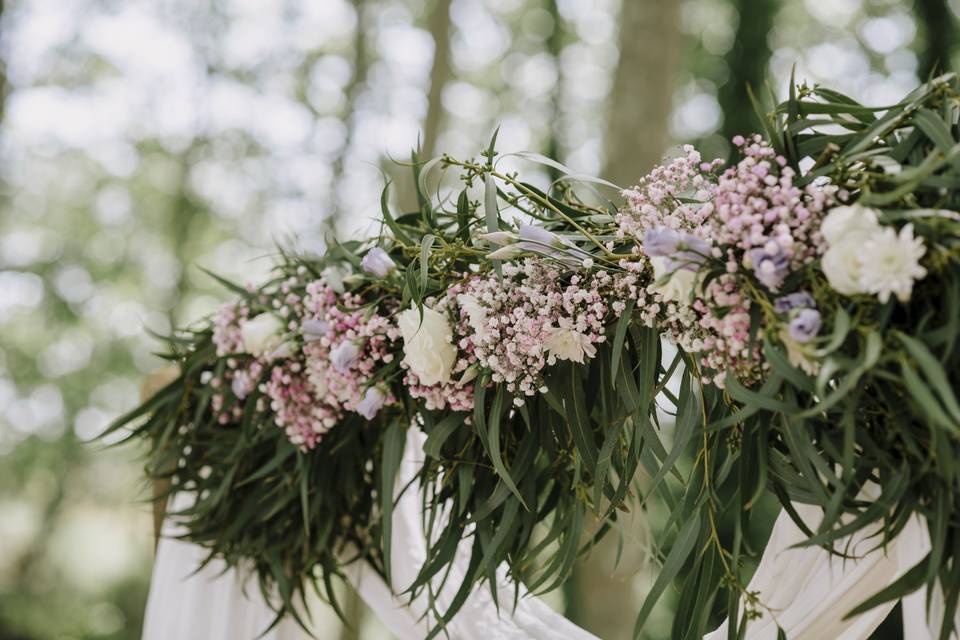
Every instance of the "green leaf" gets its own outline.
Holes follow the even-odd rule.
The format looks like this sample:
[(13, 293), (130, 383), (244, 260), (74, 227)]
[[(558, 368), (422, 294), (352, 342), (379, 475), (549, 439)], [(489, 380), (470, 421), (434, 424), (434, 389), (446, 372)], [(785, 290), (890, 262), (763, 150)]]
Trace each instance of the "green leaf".
[(464, 425), (464, 415), (461, 413), (451, 413), (438, 422), (430, 431), (424, 445), (424, 451), (427, 456), (436, 459), (440, 459), (440, 452), (443, 445), (446, 441), (456, 430)]
[(927, 564), (930, 558), (929, 553), (918, 564), (914, 566), (893, 583), (881, 590), (846, 614), (843, 619), (847, 620), (884, 603), (899, 599), (919, 589), (924, 583), (924, 578), (927, 573)]
[[(494, 177), (488, 173), (485, 177), (485, 186), (484, 209), (487, 228), (488, 232), (493, 233), (499, 231), (499, 211), (497, 201), (497, 190)], [(500, 265), (500, 261), (496, 260), (493, 263), (498, 275), (503, 274)]]
[(424, 235), (421, 241), (420, 254), (420, 290), (425, 293), (427, 291), (429, 274), (429, 259), (431, 251), (437, 236), (428, 233)]
[(570, 395), (563, 399), (570, 431), (578, 452), (582, 458), (586, 467), (591, 473), (595, 474), (597, 469), (598, 455), (597, 445), (594, 439), (588, 414), (584, 394), (579, 377), (580, 369), (576, 363), (571, 363), (567, 380)]
[(700, 533), (701, 523), (700, 511), (696, 511), (685, 523), (669, 553), (651, 589), (648, 593), (637, 616), (634, 629), (634, 637), (639, 637), (644, 625), (657, 602), (667, 588), (679, 574), (690, 554), (694, 549)]
[(389, 581), (391, 570), (392, 515), (394, 506), (394, 485), (403, 454), (405, 439), (405, 429), (401, 420), (395, 420), (388, 427), (384, 433), (380, 485), (380, 506), (382, 522), (382, 542), (384, 570)]
[(934, 389), (955, 423), (960, 424), (960, 405), (950, 385), (948, 374), (941, 364), (921, 341), (901, 332), (897, 332), (897, 336), (905, 346), (912, 357), (917, 361), (927, 380)]
[(611, 357), (611, 376), (614, 388), (616, 388), (617, 372), (621, 357), (628, 328), (630, 324), (633, 310), (635, 306), (636, 300), (632, 298), (628, 300), (627, 305), (617, 321), (612, 348)]
[(500, 442), (500, 429), (505, 393), (503, 386), (498, 386), (490, 411), (486, 434), (481, 436), (487, 440), (487, 450), (497, 474), (525, 508), (528, 508), (502, 458)]
[(381, 211), (384, 222), (393, 233), (397, 239), (407, 244), (412, 244), (411, 238), (396, 221), (389, 208), (388, 191), (391, 183), (387, 181), (381, 194), (380, 203)]

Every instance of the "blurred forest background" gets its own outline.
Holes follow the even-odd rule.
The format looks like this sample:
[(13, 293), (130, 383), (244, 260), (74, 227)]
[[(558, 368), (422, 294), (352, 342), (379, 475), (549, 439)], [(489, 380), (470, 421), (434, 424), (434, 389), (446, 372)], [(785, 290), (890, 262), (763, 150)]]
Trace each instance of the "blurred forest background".
[[(356, 235), (373, 229), (384, 176), (398, 177), (390, 158), (407, 158), (419, 135), (426, 154), (475, 155), (499, 123), (501, 151), (532, 150), (557, 157), (575, 170), (629, 185), (677, 142), (698, 142), (708, 156), (726, 156), (731, 135), (757, 129), (744, 87), (769, 85), (782, 97), (793, 64), (799, 78), (822, 82), (872, 104), (893, 103), (935, 68), (949, 68), (956, 55), (958, 0), (99, 0), (0, 0), (0, 594), (0, 639), (138, 639), (152, 556), (150, 512), (135, 446), (109, 450), (86, 444), (113, 417), (136, 403), (143, 378), (160, 365), (146, 330), (162, 333), (209, 313), (225, 295), (196, 265), (245, 281), (265, 273), (274, 241), (321, 252), (327, 230)], [(645, 573), (610, 575), (610, 554), (601, 549), (550, 602), (603, 638), (628, 637), (637, 605), (650, 583)], [(388, 637), (354, 601), (351, 630), (321, 615), (325, 638)], [(672, 614), (664, 603), (646, 637), (659, 638)]]

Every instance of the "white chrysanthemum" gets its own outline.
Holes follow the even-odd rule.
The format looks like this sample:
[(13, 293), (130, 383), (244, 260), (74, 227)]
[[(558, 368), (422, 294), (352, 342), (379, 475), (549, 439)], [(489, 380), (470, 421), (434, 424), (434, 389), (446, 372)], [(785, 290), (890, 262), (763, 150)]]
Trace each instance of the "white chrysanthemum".
[(914, 236), (912, 224), (907, 224), (898, 233), (892, 228), (888, 227), (871, 234), (862, 247), (860, 254), (861, 271), (860, 282), (866, 292), (876, 294), (881, 302), (887, 302), (891, 294), (895, 294), (902, 303), (910, 299), (914, 282), (926, 276), (926, 269), (919, 264), (926, 251), (923, 239)]
[(587, 336), (571, 329), (551, 327), (545, 327), (546, 337), (544, 341), (544, 345), (552, 360), (569, 360), (583, 365), (586, 357), (595, 357), (596, 349)]

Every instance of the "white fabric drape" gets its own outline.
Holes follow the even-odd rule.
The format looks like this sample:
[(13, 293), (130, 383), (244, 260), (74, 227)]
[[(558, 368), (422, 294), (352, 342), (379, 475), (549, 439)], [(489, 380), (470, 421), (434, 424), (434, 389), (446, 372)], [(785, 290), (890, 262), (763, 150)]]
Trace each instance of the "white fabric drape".
[[(876, 544), (875, 539), (868, 539), (867, 532), (861, 531), (837, 544), (837, 549), (857, 559), (844, 559), (816, 547), (789, 548), (807, 538), (784, 511), (778, 518), (756, 572), (746, 589), (759, 594), (759, 601), (768, 608), (761, 617), (748, 625), (746, 640), (776, 640), (779, 626), (790, 640), (866, 640), (895, 606), (895, 602), (880, 606), (850, 620), (843, 620), (844, 616), (857, 605), (896, 580), (926, 555), (931, 548), (926, 525), (915, 515), (895, 540), (884, 549), (869, 550)], [(795, 509), (809, 528), (816, 530), (822, 513), (817, 507), (795, 504)], [(925, 638), (909, 629), (926, 629), (926, 624), (918, 623), (914, 604), (910, 610), (910, 628), (907, 624), (907, 602), (904, 603), (906, 638)], [(727, 637), (726, 624), (706, 636), (704, 640), (719, 640)]]
[[(196, 572), (206, 552), (198, 546), (170, 538), (181, 531), (172, 519), (166, 525), (158, 548), (143, 632), (143, 640), (252, 640), (258, 637), (275, 617), (264, 601), (256, 582), (217, 561)], [(498, 595), (502, 607), (498, 613), (487, 585), (473, 592), (447, 629), (450, 637), (460, 640), (598, 640), (531, 596), (525, 597), (512, 610), (513, 588), (502, 569), (498, 574)], [(418, 429), (410, 429), (396, 487), (399, 497), (394, 514), (392, 541), (392, 577), (396, 585), (411, 585), (426, 556), (426, 540), (421, 526), (419, 488), (414, 479), (422, 461), (424, 436)], [(401, 640), (419, 640), (426, 636), (430, 627), (425, 597), (412, 601), (396, 596), (372, 568), (361, 563), (354, 563), (345, 569), (347, 579), (383, 623)], [(469, 561), (470, 541), (465, 541), (459, 549), (446, 583), (436, 596), (438, 609), (442, 612), (451, 601), (459, 586)], [(306, 640), (307, 634), (288, 618), (264, 636), (264, 640)], [(189, 505), (190, 495), (182, 494), (176, 497), (172, 512)]]

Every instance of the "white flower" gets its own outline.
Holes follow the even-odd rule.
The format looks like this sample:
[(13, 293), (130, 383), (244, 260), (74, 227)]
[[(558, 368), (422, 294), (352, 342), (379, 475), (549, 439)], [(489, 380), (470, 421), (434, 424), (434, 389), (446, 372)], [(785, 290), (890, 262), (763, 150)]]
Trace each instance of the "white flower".
[(240, 323), (240, 329), (244, 350), (255, 357), (263, 357), (275, 351), (282, 344), (281, 335), (285, 327), (282, 321), (271, 313), (264, 313)]
[(457, 349), (452, 343), (452, 329), (445, 315), (425, 306), (420, 310), (415, 306), (398, 314), (397, 323), (404, 342), (404, 363), (417, 377), (422, 385), (428, 386), (448, 382), (457, 357)]
[(901, 302), (907, 302), (911, 295), (914, 282), (926, 276), (926, 269), (919, 264), (926, 251), (923, 239), (914, 237), (912, 224), (907, 224), (897, 233), (893, 228), (887, 227), (872, 234), (862, 246), (860, 259), (861, 265), (861, 285), (866, 292), (876, 294), (881, 302), (886, 303), (894, 293)]
[(372, 275), (382, 278), (384, 278), (395, 270), (396, 264), (382, 248), (378, 247), (374, 247), (365, 254), (361, 263), (363, 270)]
[(331, 265), (322, 270), (321, 275), (325, 280), (328, 286), (337, 293), (341, 294), (345, 292), (344, 283), (344, 279), (351, 274), (348, 269), (335, 265)]
[(841, 206), (831, 209), (822, 221), (820, 231), (828, 245), (839, 244), (857, 234), (872, 233), (880, 228), (876, 211), (857, 204), (847, 206)]
[(546, 334), (544, 345), (550, 355), (550, 360), (567, 360), (583, 364), (585, 356), (593, 358), (596, 354), (596, 349), (586, 336), (573, 330), (548, 326), (544, 330)]
[(475, 334), (481, 337), (485, 335), (488, 316), (487, 310), (479, 301), (475, 296), (468, 294), (459, 294), (457, 297), (457, 302), (459, 306), (467, 315), (467, 322)]
[[(671, 271), (668, 267), (668, 258), (662, 257), (651, 257), (650, 262), (653, 267), (655, 283), (652, 288), (659, 292), (665, 300), (677, 302), (688, 302), (697, 282), (698, 274), (692, 270), (681, 268)], [(666, 277), (666, 282), (656, 284)]]
[(807, 347), (791, 337), (787, 327), (783, 327), (780, 332), (780, 338), (787, 350), (788, 360), (792, 366), (798, 368), (812, 376), (816, 376), (819, 372), (821, 367), (820, 362), (811, 358), (807, 351)]
[(863, 246), (870, 236), (863, 232), (854, 232), (838, 243), (830, 246), (824, 254), (821, 260), (821, 267), (832, 288), (843, 295), (852, 295), (866, 292), (861, 282), (862, 266), (860, 257)]

